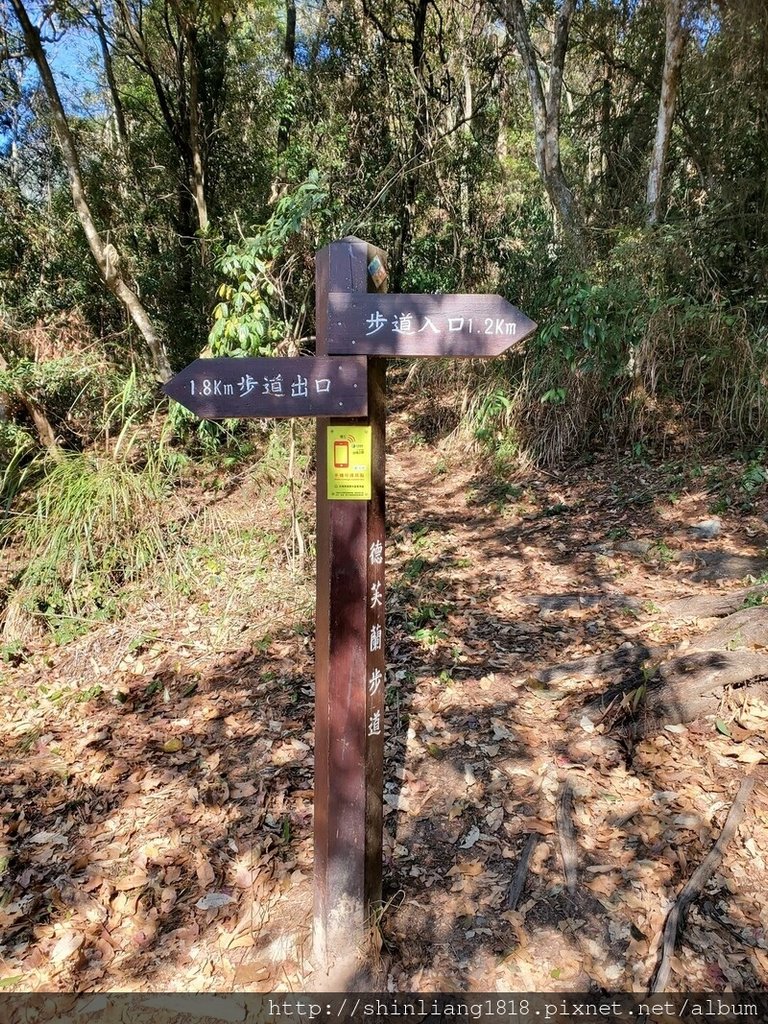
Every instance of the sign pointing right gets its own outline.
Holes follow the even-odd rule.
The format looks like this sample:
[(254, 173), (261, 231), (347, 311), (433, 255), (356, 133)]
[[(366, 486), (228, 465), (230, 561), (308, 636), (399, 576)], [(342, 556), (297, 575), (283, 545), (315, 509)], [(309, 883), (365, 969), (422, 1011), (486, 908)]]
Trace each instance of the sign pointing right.
[(333, 354), (353, 354), (398, 357), (424, 356), (433, 357), (495, 357), (522, 341), (536, 330), (537, 324), (499, 295), (455, 294), (419, 294), (330, 292), (328, 304), (328, 349)]

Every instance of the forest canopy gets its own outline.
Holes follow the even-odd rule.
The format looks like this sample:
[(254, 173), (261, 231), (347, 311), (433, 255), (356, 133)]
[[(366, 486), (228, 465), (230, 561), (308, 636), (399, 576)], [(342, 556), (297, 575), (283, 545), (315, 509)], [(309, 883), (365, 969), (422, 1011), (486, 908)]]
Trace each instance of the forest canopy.
[[(464, 382), (485, 420), (501, 419), (532, 457), (552, 462), (611, 438), (704, 427), (718, 440), (756, 441), (765, 433), (768, 36), (763, 0), (547, 0), (284, 1), (202, 0), (8, 0), (0, 24), (0, 386), (6, 461), (28, 443), (82, 447), (92, 439), (76, 410), (105, 389), (102, 358), (111, 377), (124, 382), (135, 359), (161, 381), (205, 350), (221, 356), (313, 350), (313, 252), (331, 239), (355, 232), (389, 252), (391, 291), (498, 291), (542, 324), (536, 339), (493, 370), (465, 370)], [(68, 100), (70, 82), (81, 78), (77, 102)]]

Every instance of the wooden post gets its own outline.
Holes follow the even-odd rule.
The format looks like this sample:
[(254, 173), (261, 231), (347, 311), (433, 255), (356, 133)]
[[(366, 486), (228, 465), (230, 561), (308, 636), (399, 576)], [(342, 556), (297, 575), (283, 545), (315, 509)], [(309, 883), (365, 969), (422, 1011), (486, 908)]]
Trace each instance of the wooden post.
[(197, 360), (170, 381), (165, 392), (203, 418), (322, 415), (317, 421), (317, 530), (314, 955), (319, 983), (324, 984), (323, 973), (335, 989), (365, 981), (359, 958), (367, 953), (372, 914), (381, 900), (384, 700), (385, 694), (385, 376), (387, 356), (498, 355), (534, 332), (537, 325), (500, 296), (366, 295), (387, 290), (384, 252), (353, 236), (326, 246), (316, 254), (316, 357)]
[[(317, 546), (315, 782), (314, 809), (315, 866), (314, 947), (316, 966), (323, 971), (348, 966), (355, 957), (365, 955), (371, 910), (381, 899), (383, 750), (385, 671), (384, 644), (385, 605), (384, 598), (385, 485), (384, 481), (385, 407), (385, 359), (368, 358), (368, 416), (364, 419), (317, 419)], [(348, 238), (321, 249), (316, 256), (316, 330), (318, 355), (329, 354), (328, 293), (376, 290), (368, 275), (369, 260), (380, 252), (358, 238)], [(327, 433), (334, 424), (371, 426), (371, 500), (328, 500)]]

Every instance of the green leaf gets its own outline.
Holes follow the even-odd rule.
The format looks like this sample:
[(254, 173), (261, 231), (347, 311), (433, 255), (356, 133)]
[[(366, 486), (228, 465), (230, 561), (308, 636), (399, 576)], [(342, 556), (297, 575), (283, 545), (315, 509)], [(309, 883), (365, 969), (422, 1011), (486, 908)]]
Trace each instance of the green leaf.
[(715, 723), (717, 731), (729, 738), (731, 737), (731, 733), (729, 728), (727, 724), (721, 719), (716, 719)]

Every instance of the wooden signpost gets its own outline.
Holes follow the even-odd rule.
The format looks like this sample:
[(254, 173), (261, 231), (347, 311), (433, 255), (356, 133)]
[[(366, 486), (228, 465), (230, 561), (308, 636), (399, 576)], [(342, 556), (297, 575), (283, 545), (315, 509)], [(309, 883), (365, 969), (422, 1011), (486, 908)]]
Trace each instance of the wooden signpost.
[(328, 350), (333, 353), (350, 353), (396, 357), (428, 356), (473, 357), (497, 356), (514, 344), (520, 342), (536, 329), (535, 323), (500, 296), (464, 294), (441, 295), (423, 294), (397, 294), (375, 295), (332, 292), (329, 298), (329, 332), (332, 339)]
[(165, 393), (203, 419), (320, 416), (361, 416), (367, 413), (367, 366), (364, 357), (265, 357), (197, 359), (165, 385)]
[(352, 236), (324, 247), (316, 257), (316, 357), (197, 360), (166, 384), (165, 392), (203, 418), (317, 416), (317, 578), (315, 655), (314, 946), (316, 963), (323, 968), (350, 961), (364, 948), (370, 916), (381, 901), (385, 664), (385, 369), (387, 356), (494, 356), (519, 343), (536, 329), (536, 324), (501, 297), (493, 295), (386, 295), (385, 255), (380, 250)]

